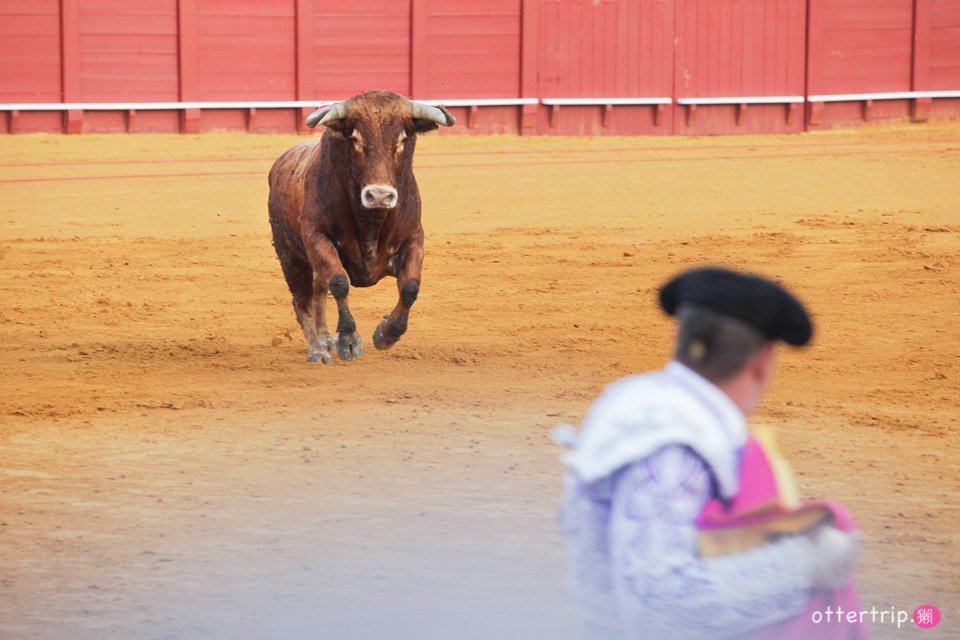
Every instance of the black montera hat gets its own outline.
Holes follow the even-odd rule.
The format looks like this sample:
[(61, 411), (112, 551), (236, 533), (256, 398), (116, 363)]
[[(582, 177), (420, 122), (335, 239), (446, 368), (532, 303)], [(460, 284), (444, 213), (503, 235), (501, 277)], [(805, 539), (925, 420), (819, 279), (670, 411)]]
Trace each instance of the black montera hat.
[(770, 338), (780, 339), (792, 345), (801, 346), (810, 340), (813, 330), (810, 318), (803, 306), (793, 295), (776, 283), (760, 277), (719, 268), (699, 268), (682, 273), (664, 285), (659, 292), (660, 305), (667, 314), (674, 315), (682, 304), (692, 304), (742, 321)]

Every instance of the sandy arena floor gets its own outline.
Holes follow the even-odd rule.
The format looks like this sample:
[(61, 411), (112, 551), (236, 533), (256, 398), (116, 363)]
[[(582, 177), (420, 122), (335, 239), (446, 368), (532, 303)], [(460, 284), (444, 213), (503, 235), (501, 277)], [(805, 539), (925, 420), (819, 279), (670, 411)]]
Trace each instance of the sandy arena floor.
[(352, 304), (368, 350), (362, 361), (310, 366), (270, 242), (265, 202), (269, 164), (297, 137), (232, 134), (193, 136), (2, 136), (0, 152), (0, 638), (11, 640), (310, 638), (576, 638), (576, 622), (565, 612), (562, 545), (554, 527), (562, 474), (548, 430), (559, 422), (578, 422), (602, 386), (622, 375), (661, 367), (669, 355), (672, 327), (654, 304), (657, 285), (680, 270), (703, 263), (732, 265), (781, 278), (809, 303), (819, 328), (812, 348), (783, 354), (778, 377), (754, 422), (774, 425), (804, 494), (845, 501), (865, 531), (865, 554), (858, 578), (865, 607), (908, 610), (932, 602), (945, 618), (935, 631), (875, 624), (875, 638), (954, 638), (960, 631), (960, 512), (960, 125), (917, 125), (791, 136), (601, 139), (427, 136), (420, 141), (417, 162), (428, 242), (424, 281), (407, 336), (389, 353), (372, 349), (372, 330), (396, 300), (394, 280), (352, 292)]

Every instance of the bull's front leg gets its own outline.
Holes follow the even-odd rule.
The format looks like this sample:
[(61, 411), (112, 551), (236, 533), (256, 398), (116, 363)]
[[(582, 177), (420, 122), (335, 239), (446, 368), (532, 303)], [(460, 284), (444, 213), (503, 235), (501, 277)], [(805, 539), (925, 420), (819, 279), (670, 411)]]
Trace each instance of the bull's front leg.
[(394, 345), (407, 330), (409, 312), (419, 293), (423, 260), (423, 240), (422, 236), (410, 243), (402, 253), (402, 262), (399, 266), (397, 274), (397, 282), (399, 294), (399, 299), (397, 304), (390, 314), (378, 325), (373, 338), (375, 347), (380, 350), (388, 349)]
[(318, 235), (313, 237), (306, 243), (313, 271), (313, 304), (318, 332), (322, 337), (327, 336), (326, 345), (332, 342), (326, 329), (325, 308), (325, 297), (329, 291), (337, 303), (338, 315), (336, 345), (337, 355), (343, 360), (355, 360), (362, 356), (363, 352), (362, 342), (348, 303), (348, 296), (350, 287), (349, 278), (332, 243), (324, 236)]

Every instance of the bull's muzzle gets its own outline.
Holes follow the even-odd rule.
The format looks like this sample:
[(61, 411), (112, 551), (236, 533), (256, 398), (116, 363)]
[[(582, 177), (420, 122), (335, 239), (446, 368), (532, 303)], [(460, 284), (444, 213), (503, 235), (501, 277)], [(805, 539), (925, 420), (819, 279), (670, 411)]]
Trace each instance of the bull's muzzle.
[(363, 206), (370, 209), (379, 208), (384, 208), (391, 209), (395, 207), (398, 201), (398, 194), (396, 189), (387, 185), (377, 185), (375, 184), (364, 187), (361, 192), (361, 201)]

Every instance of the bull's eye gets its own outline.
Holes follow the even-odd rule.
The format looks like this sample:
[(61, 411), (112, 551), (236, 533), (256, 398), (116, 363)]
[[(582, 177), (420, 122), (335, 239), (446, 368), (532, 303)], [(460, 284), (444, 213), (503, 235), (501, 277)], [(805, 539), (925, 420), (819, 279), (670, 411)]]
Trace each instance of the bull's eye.
[(403, 152), (407, 138), (407, 133), (403, 131), (398, 135), (397, 146), (397, 152), (398, 154)]
[(362, 136), (358, 130), (354, 129), (350, 136), (350, 138), (353, 142), (355, 149), (362, 152), (364, 148), (363, 140)]

